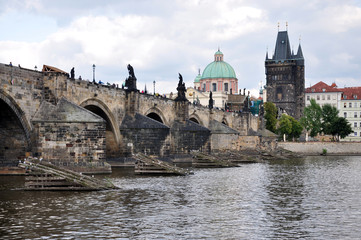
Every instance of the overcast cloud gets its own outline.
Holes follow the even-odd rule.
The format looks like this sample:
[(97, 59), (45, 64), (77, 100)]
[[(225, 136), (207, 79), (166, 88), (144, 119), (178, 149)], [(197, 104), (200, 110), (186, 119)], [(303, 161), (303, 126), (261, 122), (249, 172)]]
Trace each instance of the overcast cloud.
[(178, 81), (178, 72), (182, 74), (187, 86), (192, 86), (199, 69), (203, 70), (212, 60), (218, 46), (224, 54), (224, 60), (234, 67), (239, 83), (239, 88), (252, 89), (252, 93), (256, 93), (262, 80), (265, 85), (264, 61), (267, 48), (270, 55), (273, 53), (278, 29), (276, 24), (280, 21), (280, 30), (285, 30), (287, 21), (290, 40), (296, 52), (300, 40), (305, 59), (306, 77), (306, 86), (322, 81), (330, 84), (335, 81), (338, 86), (361, 86), (361, 1), (343, 0), (281, 0), (277, 1), (245, 0), (210, 1), (204, 0), (184, 0), (176, 1), (162, 0), (126, 1), (50, 0), (6, 1), (0, 0), (0, 62), (18, 64), (24, 67), (33, 69), (36, 64), (40, 70), (43, 64), (54, 66), (69, 72), (73, 66), (77, 78), (80, 74), (83, 79), (92, 79), (92, 65), (96, 64), (96, 79), (105, 82), (121, 84), (128, 75), (126, 67), (128, 63), (134, 67), (137, 78), (138, 89), (143, 89), (146, 83), (148, 90), (153, 90), (153, 81), (156, 81), (156, 91), (160, 93), (174, 92)]

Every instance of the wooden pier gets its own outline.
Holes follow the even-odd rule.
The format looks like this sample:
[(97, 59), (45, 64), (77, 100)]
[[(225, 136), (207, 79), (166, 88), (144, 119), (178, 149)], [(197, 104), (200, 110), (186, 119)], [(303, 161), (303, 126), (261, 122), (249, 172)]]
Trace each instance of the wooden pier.
[(217, 168), (234, 167), (238, 167), (238, 165), (229, 161), (228, 161), (212, 155), (200, 152), (192, 152), (193, 158), (192, 166), (196, 168)]
[(192, 172), (186, 169), (178, 167), (169, 163), (165, 162), (143, 154), (139, 153), (135, 155), (136, 162), (135, 163), (135, 174), (146, 174), (167, 175), (183, 175), (181, 176), (192, 174)]
[(25, 190), (42, 190), (69, 191), (89, 191), (100, 190), (117, 189), (118, 187), (114, 186), (111, 182), (105, 181), (66, 169), (58, 167), (50, 163), (33, 159), (29, 160), (25, 160), (24, 163), (20, 163), (19, 166), (27, 170), (27, 175), (25, 179)]

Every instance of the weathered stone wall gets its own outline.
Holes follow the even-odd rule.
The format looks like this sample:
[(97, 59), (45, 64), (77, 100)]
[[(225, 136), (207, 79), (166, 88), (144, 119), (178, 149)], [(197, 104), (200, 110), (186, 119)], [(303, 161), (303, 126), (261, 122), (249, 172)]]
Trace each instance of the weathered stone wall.
[(105, 122), (102, 118), (83, 108), (63, 98), (55, 105), (45, 102), (43, 102), (33, 119), (34, 131), (36, 142), (33, 147), (33, 153), (38, 157), (51, 162), (56, 165), (65, 167), (74, 170), (84, 172), (111, 172), (110, 166), (105, 163), (105, 130), (106, 126)]
[(212, 151), (215, 150), (236, 150), (236, 144), (239, 138), (239, 134), (219, 134), (215, 133), (217, 134), (212, 134), (211, 139), (211, 147)]
[(126, 115), (121, 125), (120, 130), (121, 135), (122, 139), (123, 150), (120, 157), (130, 157), (132, 154), (139, 153), (162, 156), (169, 153), (169, 149), (165, 148), (164, 145), (168, 145), (166, 139), (170, 132), (168, 127), (154, 120), (140, 114), (136, 113), (134, 117), (129, 115)]
[(323, 153), (323, 149), (326, 149), (328, 155), (361, 155), (361, 147), (360, 149), (361, 144), (358, 142), (278, 142), (278, 146), (291, 151), (305, 155), (319, 155)]
[(211, 134), (210, 130), (188, 120), (184, 121), (186, 122), (181, 122), (175, 121), (171, 128), (171, 154), (175, 155), (180, 154), (180, 155), (184, 154), (188, 154), (194, 150), (205, 152), (210, 152), (211, 148), (210, 138)]
[(304, 74), (304, 65), (303, 61), (291, 60), (280, 61), (274, 60), (267, 60), (265, 61), (267, 88), (267, 101), (275, 103), (276, 106), (286, 111), (290, 115), (298, 120), (302, 115), (303, 109), (305, 104), (304, 97), (304, 85), (305, 81)]
[(38, 137), (37, 148), (38, 156), (51, 162), (55, 165), (60, 166), (81, 172), (110, 172), (109, 166), (105, 166), (105, 123), (76, 123), (72, 122), (68, 123), (64, 122), (37, 122), (34, 124), (36, 133)]

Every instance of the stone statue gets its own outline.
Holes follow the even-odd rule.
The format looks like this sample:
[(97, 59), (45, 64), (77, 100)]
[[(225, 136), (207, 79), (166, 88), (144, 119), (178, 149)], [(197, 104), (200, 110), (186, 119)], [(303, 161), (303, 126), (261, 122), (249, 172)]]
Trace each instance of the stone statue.
[(75, 76), (74, 67), (73, 67), (70, 72), (70, 76), (72, 76), (69, 78), (74, 79)]
[(129, 77), (125, 80), (125, 87), (127, 87), (127, 90), (130, 91), (135, 91), (137, 90), (136, 85), (136, 80), (137, 80), (135, 76), (133, 67), (129, 64), (128, 64), (127, 68), (129, 73)]
[(212, 91), (210, 91), (209, 100), (209, 109), (213, 109), (213, 101), (214, 101), (212, 97)]
[(183, 78), (181, 74), (179, 72), (179, 81), (177, 89), (178, 93), (178, 95), (175, 100), (176, 101), (187, 101), (187, 99), (185, 95), (186, 90), (185, 85), (184, 81), (183, 83)]

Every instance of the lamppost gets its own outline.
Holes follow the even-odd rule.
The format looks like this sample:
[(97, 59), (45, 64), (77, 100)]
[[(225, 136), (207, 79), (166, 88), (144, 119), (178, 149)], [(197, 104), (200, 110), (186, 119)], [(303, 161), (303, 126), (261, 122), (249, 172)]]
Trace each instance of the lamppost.
[(155, 85), (156, 81), (154, 79), (153, 83), (154, 91), (154, 96), (155, 94)]
[(93, 82), (95, 82), (95, 66), (96, 68), (95, 64), (92, 65), (93, 69)]

